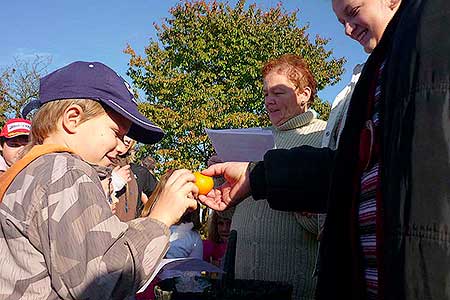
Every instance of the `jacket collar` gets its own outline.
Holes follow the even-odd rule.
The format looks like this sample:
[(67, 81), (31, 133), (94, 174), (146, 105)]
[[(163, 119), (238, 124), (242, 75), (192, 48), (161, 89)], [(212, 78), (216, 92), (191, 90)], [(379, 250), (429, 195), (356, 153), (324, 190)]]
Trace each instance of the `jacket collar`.
[(0, 203), (2, 200), (4, 195), (11, 184), (17, 175), (31, 163), (38, 158), (43, 155), (51, 153), (63, 152), (74, 153), (71, 149), (60, 145), (50, 144), (46, 144), (44, 145), (37, 145), (32, 148), (25, 156), (10, 167), (5, 173), (0, 176)]

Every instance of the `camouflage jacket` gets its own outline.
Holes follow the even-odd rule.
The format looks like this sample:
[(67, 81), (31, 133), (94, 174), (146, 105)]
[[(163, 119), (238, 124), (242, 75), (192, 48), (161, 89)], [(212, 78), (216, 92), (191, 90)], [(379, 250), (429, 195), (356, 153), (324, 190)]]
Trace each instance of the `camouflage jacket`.
[(54, 153), (39, 157), (19, 173), (7, 190), (0, 207), (0, 299), (134, 299), (135, 292), (144, 284), (168, 249), (169, 229), (163, 224), (151, 218), (142, 218), (123, 223), (112, 214), (96, 171), (76, 156), (68, 153)]

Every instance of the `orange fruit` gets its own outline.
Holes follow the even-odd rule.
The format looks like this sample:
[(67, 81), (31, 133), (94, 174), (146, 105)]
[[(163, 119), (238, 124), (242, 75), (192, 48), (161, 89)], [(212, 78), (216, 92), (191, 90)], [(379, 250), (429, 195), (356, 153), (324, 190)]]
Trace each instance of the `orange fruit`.
[(199, 190), (199, 194), (201, 195), (205, 195), (209, 193), (213, 188), (214, 184), (213, 178), (209, 176), (204, 175), (199, 172), (195, 172), (193, 173), (196, 178), (196, 182), (195, 183)]

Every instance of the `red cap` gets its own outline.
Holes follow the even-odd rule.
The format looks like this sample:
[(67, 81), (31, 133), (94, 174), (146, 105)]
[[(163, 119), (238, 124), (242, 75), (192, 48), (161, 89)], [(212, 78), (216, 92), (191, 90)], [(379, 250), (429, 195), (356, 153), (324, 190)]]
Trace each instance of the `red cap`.
[(19, 118), (14, 118), (16, 119), (12, 119), (8, 120), (2, 129), (0, 135), (0, 137), (11, 138), (21, 135), (29, 135), (31, 130), (31, 121), (25, 119)]

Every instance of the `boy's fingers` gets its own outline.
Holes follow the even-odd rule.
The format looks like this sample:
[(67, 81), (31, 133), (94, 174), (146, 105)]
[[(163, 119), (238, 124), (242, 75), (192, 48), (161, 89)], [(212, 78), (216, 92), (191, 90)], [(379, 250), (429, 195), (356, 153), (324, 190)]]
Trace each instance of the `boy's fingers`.
[(178, 190), (183, 194), (189, 197), (190, 196), (194, 198), (198, 195), (198, 187), (192, 182), (185, 182), (181, 187), (176, 190)]
[(172, 175), (168, 178), (167, 183), (167, 185), (174, 185), (174, 187), (178, 186), (178, 188), (182, 183), (190, 181), (192, 182), (195, 181), (195, 177), (192, 173), (191, 171), (184, 169), (180, 169), (175, 171), (174, 171)]
[(192, 198), (187, 197), (187, 198), (189, 202), (188, 203), (188, 209), (192, 209), (193, 210), (197, 209), (197, 206), (198, 204), (196, 200)]
[(183, 192), (187, 194), (189, 192), (198, 193), (198, 188), (195, 184), (195, 176), (191, 173), (183, 173), (174, 181), (170, 184), (171, 189), (176, 190), (174, 191), (183, 190)]

